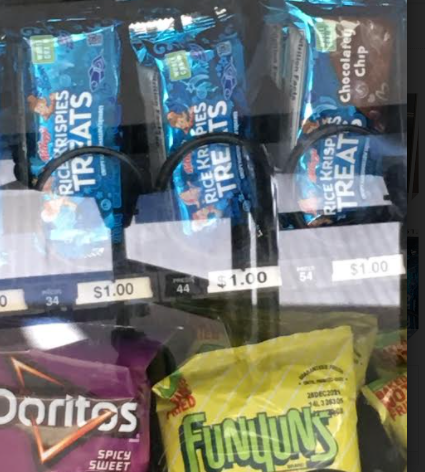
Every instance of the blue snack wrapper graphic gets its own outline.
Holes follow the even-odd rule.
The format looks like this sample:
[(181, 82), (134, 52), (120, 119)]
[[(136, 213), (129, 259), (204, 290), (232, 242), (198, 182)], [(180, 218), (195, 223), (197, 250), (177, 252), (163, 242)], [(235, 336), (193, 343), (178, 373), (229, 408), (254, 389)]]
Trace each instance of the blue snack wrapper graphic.
[[(244, 49), (231, 16), (224, 14), (214, 19), (204, 16), (182, 15), (183, 30), (177, 29), (173, 18), (130, 25), (131, 42), (141, 65), (159, 74), (160, 125), (166, 159), (183, 144), (194, 137), (216, 132), (227, 132), (246, 135), (248, 131)], [(187, 156), (173, 174), (173, 185), (180, 218), (183, 222), (185, 234), (190, 234), (212, 225), (220, 218), (230, 218), (237, 223), (242, 214), (249, 211), (254, 201), (250, 172), (245, 169), (245, 159), (240, 149), (223, 145), (211, 145), (200, 149)]]
[[(33, 179), (40, 175), (47, 163), (69, 150), (87, 146), (104, 146), (118, 150), (120, 139), (118, 128), (122, 119), (119, 103), (121, 47), (116, 25), (107, 22), (85, 27), (72, 21), (62, 23), (52, 22), (22, 30), (24, 58), (24, 95), (26, 103), (28, 135), (28, 149), (30, 172)], [(102, 244), (111, 239), (110, 230), (113, 242), (120, 242), (122, 238), (122, 202), (120, 162), (109, 158), (89, 155), (68, 161), (52, 175), (45, 187), (45, 208), (41, 217), (58, 249), (65, 257), (90, 257), (101, 250)], [(92, 227), (91, 221), (99, 221), (99, 227)], [(85, 203), (84, 199), (93, 200), (97, 204)]]
[[(285, 32), (286, 61), (284, 75), (287, 83), (291, 114), (289, 124), (289, 134), (290, 148), (294, 147), (300, 137), (323, 125), (330, 124), (338, 125), (349, 124), (384, 132), (386, 128), (386, 112), (393, 99), (391, 79), (396, 30), (395, 21), (387, 8), (383, 8), (378, 15), (373, 15), (364, 2), (332, 1), (319, 2), (297, 1), (287, 2), (286, 9), (287, 14)], [(347, 221), (354, 212), (368, 207), (368, 203), (377, 192), (376, 187), (382, 186), (383, 168), (382, 155), (376, 141), (364, 136), (349, 134), (341, 134), (321, 141), (300, 159), (296, 172), (299, 205), (307, 224), (318, 225)], [(363, 9), (353, 8), (354, 3), (358, 6), (363, 4)]]

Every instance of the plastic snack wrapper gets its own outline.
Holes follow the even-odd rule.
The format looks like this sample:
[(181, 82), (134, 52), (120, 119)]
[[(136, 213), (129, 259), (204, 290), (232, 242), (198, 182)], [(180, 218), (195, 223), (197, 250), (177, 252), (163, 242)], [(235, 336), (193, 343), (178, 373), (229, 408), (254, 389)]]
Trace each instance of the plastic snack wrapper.
[(397, 377), (381, 379), (363, 388), (363, 393), (370, 404), (378, 413), (382, 423), (387, 433), (400, 448), (405, 455), (407, 454), (407, 371)]
[(392, 111), (391, 105), (401, 103), (397, 81), (396, 45), (401, 2), (393, 1), (372, 6), (367, 2), (333, 1), (322, 2), (294, 1), (285, 2), (271, 2), (268, 21), (269, 46), (274, 48), (276, 58), (268, 64), (270, 75), (282, 94), (287, 120), (284, 132), (285, 138), (276, 164), (285, 172), (295, 172), (295, 194), (305, 225), (317, 226), (358, 221), (361, 211), (363, 219), (369, 217), (365, 210), (378, 193), (383, 201), (387, 193), (384, 181), (384, 152), (383, 138), (370, 137), (354, 133), (340, 133), (319, 141), (297, 162), (289, 161), (287, 156), (300, 140), (319, 128), (328, 125), (338, 126), (353, 125), (363, 128), (371, 134), (392, 132), (388, 123), (388, 116)]
[[(176, 17), (158, 18), (130, 25), (131, 41), (139, 62), (139, 78), (141, 91), (149, 118), (148, 125), (150, 156), (153, 177), (156, 181), (161, 166), (167, 158), (189, 140), (209, 133), (228, 132), (246, 136), (249, 129), (244, 49), (235, 25), (236, 19), (224, 10), (212, 17), (198, 14), (178, 16), (182, 28), (178, 27)], [(212, 225), (218, 218), (233, 218), (238, 222), (253, 206), (253, 192), (249, 172), (244, 161), (243, 151), (238, 147), (216, 144), (203, 147), (186, 156), (170, 178), (170, 187), (174, 188), (176, 211), (183, 223), (186, 234), (191, 234)]]
[(293, 312), (282, 311), (279, 321), (282, 331), (286, 334), (308, 332), (321, 329), (326, 329), (335, 328), (339, 326), (348, 326), (352, 329), (353, 335), (355, 369), (358, 392), (364, 384), (368, 366), (375, 343), (378, 328), (376, 317), (367, 314), (346, 312), (312, 313)]
[[(3, 343), (0, 355), (0, 453), (4, 469), (19, 472), (35, 472), (42, 469), (48, 472), (75, 472), (80, 470), (97, 472), (101, 470), (120, 470), (130, 472), (144, 472), (148, 471), (150, 434), (149, 430), (151, 389), (146, 372), (149, 365), (159, 349), (159, 342), (147, 339), (127, 339), (116, 347), (111, 344), (112, 328), (96, 326), (70, 324), (66, 325), (43, 324), (26, 328), (28, 342), (23, 345), (19, 339), (18, 330), (2, 331), (9, 336)], [(42, 349), (36, 347), (43, 335), (43, 329), (55, 335)], [(47, 344), (56, 346), (46, 350)]]
[[(103, 146), (119, 150), (121, 112), (118, 100), (120, 85), (121, 47), (116, 24), (106, 21), (83, 26), (78, 21), (61, 22), (51, 21), (22, 29), (19, 46), (22, 72), (22, 88), (19, 92), (27, 123), (26, 143), (29, 172), (29, 186), (34, 184), (49, 162), (58, 158), (67, 151), (89, 146)], [(50, 239), (57, 252), (67, 258), (94, 257), (108, 241), (120, 242), (122, 237), (122, 203), (120, 162), (100, 155), (88, 155), (75, 158), (64, 163), (49, 179), (43, 189), (45, 202), (41, 216)]]
[[(342, 326), (349, 326), (353, 331), (354, 357), (358, 392), (365, 383), (366, 374), (371, 356), (374, 349), (378, 328), (376, 317), (368, 314), (352, 312), (331, 312), (311, 313), (298, 311), (282, 310), (276, 316), (277, 329), (281, 335), (287, 335), (299, 333), (307, 333), (315, 330), (336, 328)], [(249, 320), (244, 319), (244, 309), (237, 313), (232, 313), (230, 308), (224, 302), (220, 305), (216, 304), (213, 309), (209, 307), (207, 302), (201, 303), (198, 299), (197, 303), (185, 304), (181, 301), (180, 305), (186, 310), (206, 316), (211, 316), (224, 322), (227, 318), (238, 320), (240, 334), (232, 336), (233, 346), (239, 346), (243, 340), (242, 333)], [(258, 319), (260, 326), (263, 321), (262, 311), (258, 311)], [(267, 319), (267, 313), (264, 318)]]
[(359, 453), (357, 439), (356, 386), (353, 357), (353, 337), (350, 327), (331, 329), (271, 339), (260, 344), (216, 351), (195, 356), (169, 377), (154, 387), (157, 398), (157, 407), (169, 472), (242, 471), (249, 467), (253, 470), (272, 472), (276, 470), (337, 470), (345, 472), (360, 472)]
[(398, 331), (380, 333), (377, 338), (373, 357), (375, 366), (378, 373), (381, 377), (385, 377), (393, 375), (398, 372), (403, 374), (407, 369), (407, 330), (400, 330)]

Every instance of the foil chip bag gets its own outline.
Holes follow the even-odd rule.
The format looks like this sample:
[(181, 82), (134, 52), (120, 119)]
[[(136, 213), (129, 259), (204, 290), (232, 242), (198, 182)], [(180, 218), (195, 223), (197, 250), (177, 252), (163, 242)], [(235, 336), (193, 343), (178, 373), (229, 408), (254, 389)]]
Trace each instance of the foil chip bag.
[[(2, 458), (2, 469), (17, 472), (96, 472), (105, 471), (146, 472), (148, 468), (150, 435), (149, 431), (150, 387), (146, 371), (158, 348), (156, 342), (146, 340), (122, 342), (118, 350), (114, 350), (108, 337), (102, 335), (111, 332), (97, 327), (90, 334), (90, 339), (82, 337), (79, 341), (46, 351), (30, 348), (13, 348), (9, 351), (3, 347), (0, 356), (0, 454)], [(62, 340), (72, 331), (62, 327)], [(81, 328), (87, 334), (92, 329), (85, 326)], [(42, 329), (52, 330), (43, 325)]]
[(359, 452), (357, 439), (356, 386), (353, 352), (353, 337), (350, 327), (331, 329), (273, 339), (260, 344), (220, 350), (195, 356), (173, 374), (156, 385), (157, 407), (169, 472), (197, 472), (246, 471), (248, 466), (252, 471), (338, 470), (344, 472), (360, 472)]
[(392, 378), (380, 379), (362, 389), (363, 393), (369, 403), (378, 413), (382, 423), (388, 435), (400, 449), (405, 456), (407, 455), (407, 372)]
[(398, 331), (380, 333), (377, 338), (374, 351), (373, 358), (376, 369), (381, 378), (395, 375), (397, 373), (404, 373), (407, 369), (407, 347), (407, 330), (400, 330)]
[(290, 312), (286, 310), (280, 314), (279, 320), (279, 324), (284, 334), (289, 334), (307, 332), (323, 329), (329, 329), (336, 328), (340, 326), (349, 326), (352, 330), (353, 334), (354, 356), (356, 378), (358, 393), (365, 383), (366, 375), (370, 360), (374, 347), (378, 329), (378, 325), (376, 317), (372, 315), (362, 313), (350, 312), (307, 313), (301, 312)]

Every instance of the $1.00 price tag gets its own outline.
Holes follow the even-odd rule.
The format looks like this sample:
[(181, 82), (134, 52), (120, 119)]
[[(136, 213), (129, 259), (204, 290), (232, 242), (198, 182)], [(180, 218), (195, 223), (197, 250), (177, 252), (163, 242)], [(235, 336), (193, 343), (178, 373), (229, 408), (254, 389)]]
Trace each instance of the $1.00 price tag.
[(28, 309), (25, 299), (24, 290), (20, 289), (12, 290), (0, 291), (0, 313), (19, 311), (23, 311)]
[(336, 261), (333, 262), (333, 268), (332, 281), (335, 282), (373, 278), (378, 278), (405, 275), (406, 271), (402, 254), (398, 254), (394, 255), (373, 257), (366, 259), (359, 259)]
[(122, 279), (114, 281), (98, 281), (78, 284), (78, 297), (76, 303), (78, 305), (135, 300), (152, 298), (153, 295), (150, 278), (148, 277), (142, 277), (138, 278), (134, 278)]
[(279, 287), (282, 285), (280, 270), (280, 268), (276, 266), (270, 267), (254, 268), (243, 270), (235, 270), (215, 271), (209, 273), (209, 280), (208, 293), (216, 293), (248, 290), (264, 288)]

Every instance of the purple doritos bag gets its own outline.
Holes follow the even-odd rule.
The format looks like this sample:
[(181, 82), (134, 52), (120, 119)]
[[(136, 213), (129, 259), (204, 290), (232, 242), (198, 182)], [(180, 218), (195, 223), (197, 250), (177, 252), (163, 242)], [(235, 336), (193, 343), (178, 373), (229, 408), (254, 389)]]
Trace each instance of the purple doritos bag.
[[(1, 470), (13, 472), (146, 472), (148, 468), (150, 444), (149, 429), (150, 387), (146, 371), (159, 347), (159, 343), (137, 336), (123, 338), (120, 343), (114, 343), (114, 328), (102, 326), (78, 326), (78, 337), (71, 342), (67, 339), (67, 328), (63, 329), (55, 337), (63, 335), (64, 341), (55, 342), (60, 346), (47, 350), (35, 348), (38, 342), (33, 332), (28, 338), (25, 330), (10, 330), (1, 332), (0, 337), (18, 337), (25, 333), (22, 342), (9, 343), (7, 348), (1, 341), (0, 364), (0, 446)], [(42, 333), (44, 328), (40, 326), (38, 332)]]

